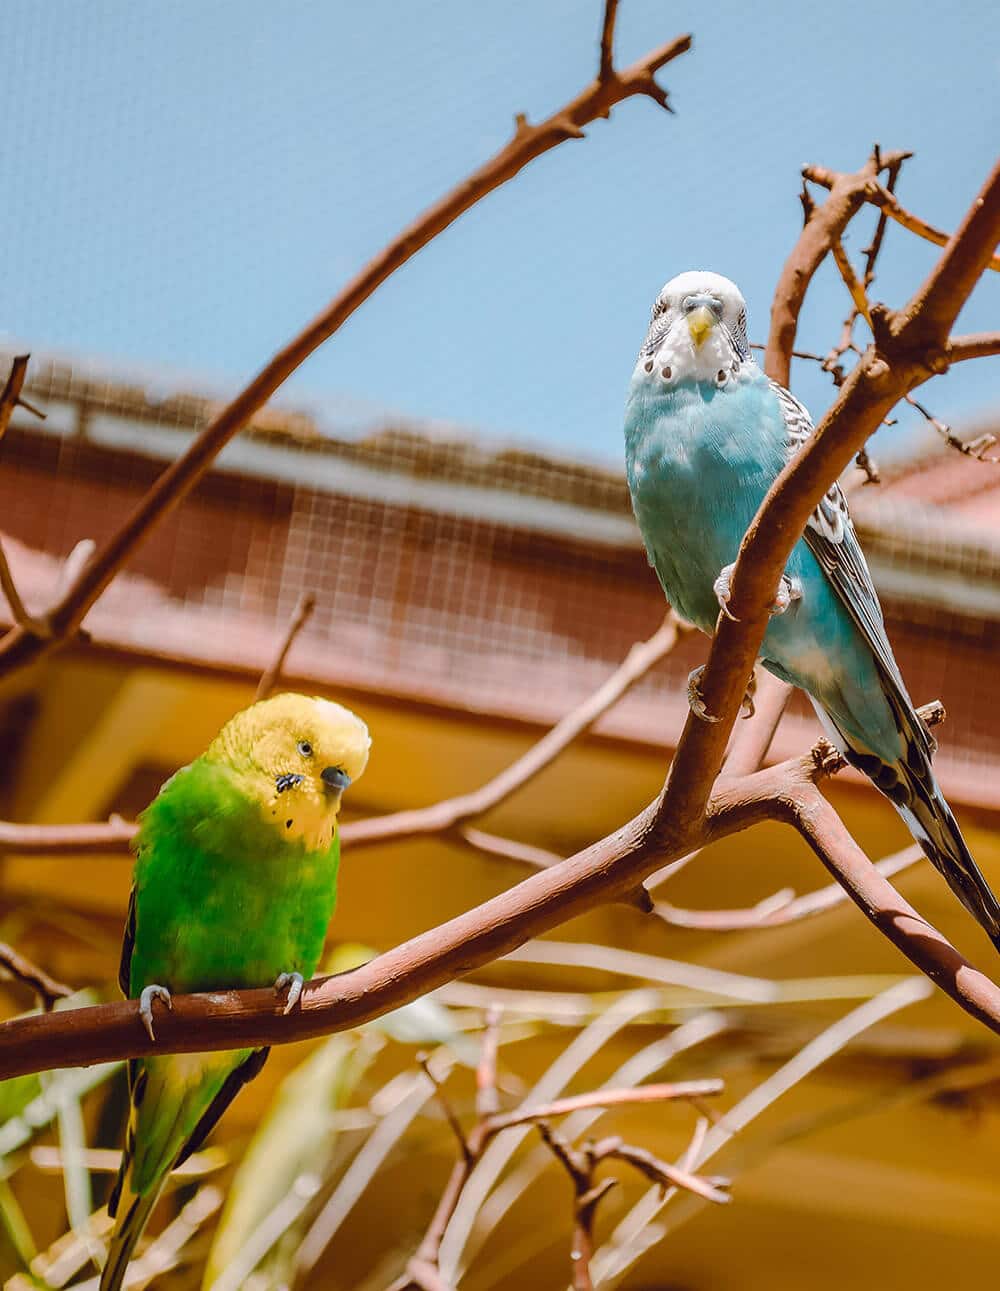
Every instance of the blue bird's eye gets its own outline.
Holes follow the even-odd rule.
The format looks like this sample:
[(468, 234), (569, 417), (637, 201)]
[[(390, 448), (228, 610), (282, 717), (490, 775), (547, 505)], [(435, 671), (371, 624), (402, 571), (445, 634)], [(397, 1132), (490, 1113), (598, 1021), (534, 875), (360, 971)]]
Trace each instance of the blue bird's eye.
[(313, 752), (312, 745), (306, 740), (300, 740), (297, 745), (297, 749), (301, 756), (308, 758), (312, 756)]

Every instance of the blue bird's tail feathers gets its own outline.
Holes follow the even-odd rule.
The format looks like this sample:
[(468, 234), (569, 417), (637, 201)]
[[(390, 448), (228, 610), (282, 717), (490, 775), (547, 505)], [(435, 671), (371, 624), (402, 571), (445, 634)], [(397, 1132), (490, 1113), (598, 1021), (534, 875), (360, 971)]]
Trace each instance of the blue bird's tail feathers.
[(964, 906), (984, 929), (996, 948), (1000, 951), (1000, 903), (972, 856), (932, 770), (931, 758), (936, 745), (920, 718), (911, 709), (904, 714), (897, 712), (906, 749), (904, 757), (893, 763), (886, 762), (867, 751), (853, 747), (850, 738), (837, 727), (831, 715), (822, 711), (813, 701), (827, 731), (832, 724), (839, 737), (836, 742), (849, 763), (865, 774), (894, 805), (922, 850)]

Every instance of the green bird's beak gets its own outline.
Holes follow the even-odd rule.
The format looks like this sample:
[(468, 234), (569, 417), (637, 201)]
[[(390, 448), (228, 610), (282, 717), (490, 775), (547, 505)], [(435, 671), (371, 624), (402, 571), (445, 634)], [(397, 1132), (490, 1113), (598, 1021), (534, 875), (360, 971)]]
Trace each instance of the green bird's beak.
[(691, 337), (696, 349), (700, 349), (702, 345), (716, 324), (716, 318), (712, 311), (705, 306), (698, 306), (687, 315), (687, 320)]
[(351, 778), (341, 767), (331, 766), (323, 769), (320, 777), (327, 788), (339, 794), (343, 792), (351, 783)]

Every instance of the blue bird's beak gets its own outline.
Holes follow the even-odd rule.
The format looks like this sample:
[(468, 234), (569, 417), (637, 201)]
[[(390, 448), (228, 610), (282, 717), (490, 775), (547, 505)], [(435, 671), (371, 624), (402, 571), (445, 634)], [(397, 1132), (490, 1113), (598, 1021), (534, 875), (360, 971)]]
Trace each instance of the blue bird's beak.
[(351, 783), (351, 777), (340, 767), (331, 766), (323, 769), (320, 777), (327, 788), (339, 794), (343, 792)]
[(703, 305), (692, 310), (687, 316), (687, 320), (691, 337), (696, 350), (700, 348), (716, 324), (716, 315), (707, 307)]

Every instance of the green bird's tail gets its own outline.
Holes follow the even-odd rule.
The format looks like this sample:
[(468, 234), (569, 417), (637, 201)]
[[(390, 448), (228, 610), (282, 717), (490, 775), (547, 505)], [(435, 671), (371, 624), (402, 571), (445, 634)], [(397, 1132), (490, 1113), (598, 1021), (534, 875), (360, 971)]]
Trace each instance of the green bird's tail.
[(110, 1241), (108, 1257), (100, 1277), (100, 1291), (119, 1291), (136, 1245), (144, 1230), (148, 1218), (158, 1199), (166, 1178), (166, 1173), (158, 1185), (145, 1195), (128, 1194), (124, 1205), (120, 1205), (116, 1224)]
[(109, 1214), (117, 1219), (100, 1283), (100, 1291), (119, 1291), (132, 1255), (170, 1171), (199, 1148), (239, 1089), (260, 1070), (269, 1050), (172, 1055), (129, 1062), (130, 1111), (121, 1166), (108, 1203)]

